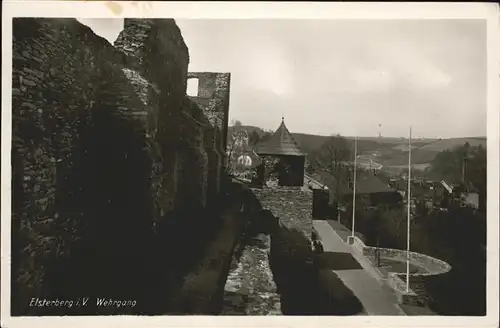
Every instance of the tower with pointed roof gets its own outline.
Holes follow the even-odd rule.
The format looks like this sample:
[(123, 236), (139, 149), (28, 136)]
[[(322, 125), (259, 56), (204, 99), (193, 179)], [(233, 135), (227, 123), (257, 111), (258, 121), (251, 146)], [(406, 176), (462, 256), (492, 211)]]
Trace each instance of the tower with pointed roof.
[[(271, 157), (277, 160), (277, 168), (280, 186), (302, 186), (304, 182), (305, 153), (302, 152), (299, 146), (286, 126), (284, 122), (284, 117), (282, 117), (282, 121), (280, 125), (273, 135), (267, 140), (256, 145), (255, 151), (260, 157), (267, 158)], [(265, 175), (269, 172), (264, 172), (263, 168), (260, 169), (262, 183), (265, 179)]]

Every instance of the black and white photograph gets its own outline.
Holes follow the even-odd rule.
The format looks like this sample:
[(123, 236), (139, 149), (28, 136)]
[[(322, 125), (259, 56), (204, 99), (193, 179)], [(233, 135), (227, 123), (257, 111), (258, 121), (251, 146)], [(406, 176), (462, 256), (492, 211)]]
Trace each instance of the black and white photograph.
[(499, 79), (499, 5), (489, 4), (373, 3), (326, 7), (320, 4), (265, 3), (181, 3), (8, 1), (4, 3), (2, 67), (10, 70), (2, 76), (2, 325), (8, 328), (45, 319), (87, 320), (107, 327), (100, 319), (160, 318), (163, 325), (180, 325), (182, 319), (211, 317), (191, 325), (220, 326), (219, 317), (229, 326), (362, 326), (413, 325), (498, 327)]

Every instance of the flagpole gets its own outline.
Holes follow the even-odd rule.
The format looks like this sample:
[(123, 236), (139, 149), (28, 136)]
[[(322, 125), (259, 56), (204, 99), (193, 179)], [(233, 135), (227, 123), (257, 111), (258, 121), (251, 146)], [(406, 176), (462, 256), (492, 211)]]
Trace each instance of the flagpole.
[(356, 173), (357, 161), (357, 136), (355, 136), (355, 141), (354, 160), (354, 168), (353, 195), (353, 199), (352, 218), (352, 236), (354, 239), (355, 225), (355, 212), (356, 192), (356, 179), (357, 171)]
[(410, 125), (409, 142), (409, 146), (408, 177), (408, 184), (407, 197), (408, 201), (407, 206), (407, 262), (406, 283), (406, 292), (409, 292), (409, 286), (410, 264), (410, 227), (411, 205), (411, 136), (412, 133)]

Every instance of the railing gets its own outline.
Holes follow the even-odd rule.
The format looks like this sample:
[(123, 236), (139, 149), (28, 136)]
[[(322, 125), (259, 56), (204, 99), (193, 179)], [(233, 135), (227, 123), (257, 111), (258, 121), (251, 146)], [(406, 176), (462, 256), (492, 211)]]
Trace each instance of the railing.
[[(448, 263), (433, 257), (424, 254), (413, 252), (409, 252), (410, 263), (424, 268), (428, 271), (424, 273), (410, 273), (410, 290), (406, 292), (406, 273), (394, 272), (388, 272), (387, 277), (388, 284), (395, 290), (401, 303), (403, 304), (420, 305), (428, 303), (428, 296), (426, 288), (425, 288), (427, 277), (444, 274), (450, 271), (451, 267)], [(384, 248), (379, 248), (365, 245), (363, 241), (357, 237), (348, 236), (348, 243), (358, 252), (364, 256), (373, 256), (378, 252), (381, 258), (390, 258), (397, 261), (406, 262), (407, 258), (407, 251), (403, 250)]]

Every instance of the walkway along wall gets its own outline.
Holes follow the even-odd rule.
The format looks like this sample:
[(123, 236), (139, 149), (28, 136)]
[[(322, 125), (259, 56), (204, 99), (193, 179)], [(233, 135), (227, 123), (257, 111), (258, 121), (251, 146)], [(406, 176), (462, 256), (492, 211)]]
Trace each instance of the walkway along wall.
[[(448, 263), (424, 254), (414, 252), (410, 252), (410, 263), (426, 269), (427, 273), (410, 273), (410, 291), (406, 292), (406, 273), (388, 272), (388, 283), (396, 292), (402, 304), (419, 305), (428, 304), (429, 293), (427, 285), (434, 283), (435, 277), (444, 275), (450, 271), (451, 267)], [(378, 248), (365, 245), (362, 240), (357, 237), (348, 237), (349, 243), (360, 253), (364, 256), (373, 256), (377, 250), (382, 258), (388, 258), (406, 263), (407, 253), (405, 250)]]
[[(209, 100), (210, 107), (202, 107), (185, 95), (189, 54), (179, 29), (173, 19), (125, 19), (124, 28), (114, 46), (74, 19), (48, 19), (18, 18), (13, 21), (12, 143), (12, 314), (28, 314), (41, 310), (28, 306), (32, 297), (64, 297), (87, 295), (137, 300), (137, 306), (128, 310), (140, 312), (149, 307), (146, 300), (151, 298), (147, 293), (159, 288), (145, 282), (155, 282), (157, 259), (153, 256), (165, 230), (160, 227), (175, 213), (196, 209), (202, 210), (214, 200), (207, 201), (207, 194), (217, 194), (221, 178), (220, 174), (223, 154), (216, 140), (225, 140), (229, 96), (229, 74), (221, 74), (212, 88), (218, 92)], [(66, 284), (61, 276), (72, 277)], [(214, 114), (219, 122), (214, 125)]]

